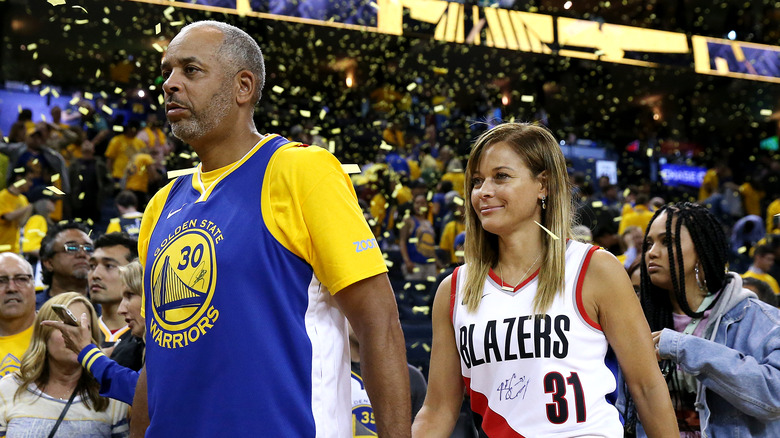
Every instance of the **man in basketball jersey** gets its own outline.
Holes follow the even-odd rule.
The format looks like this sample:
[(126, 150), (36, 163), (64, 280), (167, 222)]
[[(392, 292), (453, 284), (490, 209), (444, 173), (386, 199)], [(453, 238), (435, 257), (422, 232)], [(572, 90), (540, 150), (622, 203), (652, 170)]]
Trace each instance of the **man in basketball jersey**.
[(139, 255), (144, 268), (144, 311), (147, 333), (147, 360), (138, 382), (132, 426), (132, 436), (160, 437), (267, 436), (314, 437), (343, 437), (351, 434), (350, 371), (346, 314), (360, 342), (363, 376), (372, 404), (380, 436), (410, 436), (410, 397), (402, 330), (383, 258), (360, 210), (350, 181), (333, 155), (320, 148), (292, 143), (277, 135), (261, 135), (254, 126), (253, 113), (264, 82), (263, 58), (257, 43), (243, 31), (222, 23), (209, 21), (187, 25), (171, 42), (162, 63), (166, 112), (173, 134), (191, 145), (203, 162), (191, 174), (177, 178), (156, 194), (145, 211), (139, 236)]

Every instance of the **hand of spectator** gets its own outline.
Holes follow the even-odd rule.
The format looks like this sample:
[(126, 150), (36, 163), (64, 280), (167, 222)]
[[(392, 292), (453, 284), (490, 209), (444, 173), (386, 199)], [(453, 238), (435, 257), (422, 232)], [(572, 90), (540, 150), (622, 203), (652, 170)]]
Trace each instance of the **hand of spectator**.
[(662, 331), (657, 331), (651, 333), (655, 350), (656, 357), (659, 362), (662, 360), (660, 356), (659, 347), (660, 339)]
[(85, 347), (94, 342), (91, 336), (89, 324), (89, 318), (87, 314), (83, 313), (80, 319), (80, 326), (74, 326), (68, 325), (61, 321), (47, 320), (42, 321), (41, 325), (51, 327), (57, 329), (62, 333), (66, 347), (77, 354), (81, 352)]

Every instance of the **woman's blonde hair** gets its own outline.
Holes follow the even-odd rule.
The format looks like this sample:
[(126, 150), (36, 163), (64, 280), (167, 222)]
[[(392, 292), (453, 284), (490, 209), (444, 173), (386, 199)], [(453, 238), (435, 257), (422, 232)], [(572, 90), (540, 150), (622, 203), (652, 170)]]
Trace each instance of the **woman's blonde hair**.
[[(47, 326), (42, 326), (41, 322), (45, 320), (60, 320), (51, 305), (57, 304), (69, 307), (72, 303), (81, 302), (87, 307), (91, 326), (91, 335), (93, 339), (99, 339), (98, 317), (92, 305), (84, 295), (74, 292), (67, 292), (52, 297), (42, 306), (35, 319), (32, 338), (29, 346), (22, 358), (19, 371), (16, 373), (21, 384), (14, 397), (18, 397), (25, 392), (30, 384), (35, 383), (44, 393), (50, 374), (47, 345), (52, 332), (57, 329)], [(107, 408), (109, 403), (108, 399), (99, 395), (99, 384), (89, 372), (83, 371), (75, 389), (87, 407), (99, 412), (103, 411)], [(79, 320), (81, 315), (76, 315)]]
[(465, 259), (468, 269), (464, 285), (464, 304), (472, 312), (478, 308), (483, 292), (485, 282), (491, 268), (498, 264), (498, 237), (484, 229), (470, 200), (474, 185), (471, 177), (477, 172), (481, 157), (487, 147), (500, 142), (508, 144), (518, 154), (535, 178), (546, 170), (546, 209), (541, 209), (541, 224), (560, 239), (552, 239), (541, 227), (537, 231), (543, 235), (542, 262), (539, 275), (537, 292), (534, 298), (534, 313), (545, 314), (558, 293), (562, 292), (565, 278), (565, 255), (567, 240), (571, 235), (572, 207), (571, 189), (563, 154), (558, 143), (551, 133), (545, 128), (525, 123), (504, 123), (482, 134), (475, 142), (468, 161), (465, 182), (465, 192), (469, 202), (466, 211), (466, 228)]
[(143, 291), (142, 279), (143, 271), (142, 267), (137, 258), (130, 263), (119, 268), (122, 281), (129, 291), (136, 295), (142, 295)]

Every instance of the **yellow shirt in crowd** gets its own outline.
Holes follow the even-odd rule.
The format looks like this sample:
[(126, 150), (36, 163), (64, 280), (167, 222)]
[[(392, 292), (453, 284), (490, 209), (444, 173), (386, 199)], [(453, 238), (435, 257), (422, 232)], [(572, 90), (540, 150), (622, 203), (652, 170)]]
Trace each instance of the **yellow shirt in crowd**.
[(465, 224), (458, 220), (454, 220), (447, 223), (443, 229), (439, 247), (442, 249), (447, 251), (450, 255), (450, 263), (457, 263), (457, 258), (455, 254), (454, 241), (458, 234), (465, 231)]
[(13, 373), (19, 370), (20, 363), (22, 356), (30, 344), (33, 332), (34, 324), (27, 329), (17, 334), (9, 336), (0, 336), (0, 377)]
[(139, 153), (132, 158), (129, 171), (126, 182), (125, 187), (128, 190), (146, 193), (148, 191), (149, 175), (149, 171), (148, 167), (154, 164), (154, 160), (151, 155), (144, 153)]
[(39, 250), (40, 248), (43, 237), (47, 234), (48, 228), (48, 224), (46, 218), (41, 215), (32, 215), (27, 221), (23, 228), (22, 247), (22, 253), (31, 253)]
[(118, 179), (122, 178), (126, 167), (134, 155), (144, 148), (145, 144), (139, 139), (135, 137), (129, 138), (122, 133), (112, 138), (105, 153), (106, 158), (114, 160), (111, 172), (113, 178)]
[(0, 193), (0, 251), (10, 251), (15, 253), (19, 253), (19, 246), (21, 225), (19, 220), (9, 221), (2, 218), (2, 216), (23, 207), (30, 205), (26, 198), (23, 194), (14, 195), (7, 190), (9, 189), (3, 189)]
[(780, 295), (780, 286), (778, 283), (770, 274), (766, 273), (760, 274), (749, 270), (742, 274), (742, 278), (754, 278), (762, 281), (768, 284), (771, 288), (775, 295)]
[(644, 234), (654, 213), (651, 211), (644, 205), (639, 204), (635, 206), (633, 211), (621, 217), (618, 233), (618, 235), (622, 235), (626, 228), (633, 226), (638, 226)]

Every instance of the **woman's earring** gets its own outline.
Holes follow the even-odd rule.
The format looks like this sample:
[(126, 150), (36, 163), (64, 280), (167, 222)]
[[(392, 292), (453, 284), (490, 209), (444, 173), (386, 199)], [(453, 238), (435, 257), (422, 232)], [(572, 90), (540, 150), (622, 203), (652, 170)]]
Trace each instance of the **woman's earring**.
[(700, 278), (699, 262), (698, 264), (698, 261), (694, 268), (695, 272), (695, 276), (697, 284), (700, 290), (704, 291), (708, 291), (706, 283), (706, 278), (703, 278), (703, 274)]
[(546, 201), (547, 197), (545, 196), (544, 195), (541, 199), (541, 207), (543, 210), (546, 209)]

